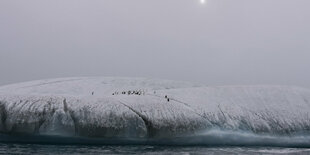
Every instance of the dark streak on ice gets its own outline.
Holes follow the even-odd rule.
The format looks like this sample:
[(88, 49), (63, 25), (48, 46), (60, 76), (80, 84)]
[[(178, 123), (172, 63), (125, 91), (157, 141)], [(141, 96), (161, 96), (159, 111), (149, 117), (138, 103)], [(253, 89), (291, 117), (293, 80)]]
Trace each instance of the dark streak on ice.
[(75, 136), (78, 132), (78, 130), (77, 123), (78, 121), (77, 120), (74, 116), (74, 112), (71, 110), (69, 110), (68, 105), (66, 99), (63, 100), (64, 111), (65, 113), (69, 112), (69, 114), (73, 122), (75, 131)]
[[(171, 100), (182, 104), (185, 106), (194, 113), (201, 117), (202, 118), (209, 122), (209, 124), (215, 126), (219, 126), (217, 123), (211, 120), (207, 117), (202, 115), (197, 112), (190, 106), (189, 105), (189, 104), (178, 100), (173, 98), (170, 98)], [(153, 96), (156, 97), (161, 98), (161, 96), (157, 95), (148, 94), (149, 96)]]
[(2, 126), (0, 127), (0, 131), (3, 130), (5, 131), (6, 129), (5, 122), (7, 118), (7, 113), (5, 105), (1, 100), (0, 103), (0, 114), (1, 120), (0, 119), (1, 123)]
[(133, 109), (133, 108), (129, 106), (125, 103), (118, 100), (119, 103), (123, 105), (129, 109), (137, 115), (142, 119), (144, 123), (147, 128), (147, 136), (150, 137), (154, 137), (154, 135), (155, 133), (151, 131), (154, 131), (154, 128), (151, 121), (147, 119), (147, 118), (137, 111)]

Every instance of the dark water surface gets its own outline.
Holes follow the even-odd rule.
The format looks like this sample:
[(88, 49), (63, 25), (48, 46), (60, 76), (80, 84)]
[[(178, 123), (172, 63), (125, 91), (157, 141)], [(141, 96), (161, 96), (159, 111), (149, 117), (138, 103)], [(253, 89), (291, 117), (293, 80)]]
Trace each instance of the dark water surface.
[(191, 146), (186, 147), (178, 146), (179, 147), (171, 146), (166, 146), (134, 145), (123, 146), (115, 145), (50, 145), (28, 144), (18, 144), (10, 143), (8, 144), (4, 143), (0, 143), (0, 154), (27, 154), (31, 155), (38, 154), (69, 154), (73, 155), (78, 154), (186, 154), (184, 155), (191, 154), (310, 154), (310, 148), (291, 148), (269, 147), (203, 147), (199, 146), (195, 147)]

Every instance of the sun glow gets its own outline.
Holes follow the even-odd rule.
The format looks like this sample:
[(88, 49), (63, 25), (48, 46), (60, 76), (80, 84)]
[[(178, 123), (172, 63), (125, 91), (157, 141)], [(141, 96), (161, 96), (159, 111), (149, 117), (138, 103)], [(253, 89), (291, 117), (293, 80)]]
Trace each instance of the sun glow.
[(202, 4), (205, 4), (206, 2), (206, 0), (200, 0), (201, 5)]

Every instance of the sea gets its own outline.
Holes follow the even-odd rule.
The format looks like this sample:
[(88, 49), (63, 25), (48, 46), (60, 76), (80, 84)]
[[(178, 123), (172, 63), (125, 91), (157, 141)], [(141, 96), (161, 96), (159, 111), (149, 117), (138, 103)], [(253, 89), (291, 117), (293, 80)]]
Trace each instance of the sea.
[(277, 154), (281, 155), (288, 154), (299, 154), (304, 155), (310, 154), (310, 148), (296, 148), (274, 147), (219, 147), (197, 146), (173, 146), (139, 145), (58, 145), (38, 144), (4, 143), (0, 143), (0, 154), (8, 155), (10, 154), (41, 155), (49, 154), (53, 155), (57, 154), (72, 155), (81, 155), (116, 154), (126, 155), (131, 154), (145, 154), (149, 155), (166, 154), (191, 155), (190, 154), (196, 155), (202, 154), (218, 155), (249, 154), (253, 155), (258, 154), (264, 154), (268, 155)]

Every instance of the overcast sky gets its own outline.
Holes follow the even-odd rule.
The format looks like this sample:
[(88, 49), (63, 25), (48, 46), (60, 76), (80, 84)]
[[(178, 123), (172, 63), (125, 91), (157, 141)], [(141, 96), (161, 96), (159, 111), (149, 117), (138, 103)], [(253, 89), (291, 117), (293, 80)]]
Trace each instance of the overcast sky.
[(201, 4), (199, 0), (0, 0), (0, 85), (31, 80), (61, 77), (84, 76), (116, 76), (157, 78), (200, 82), (209, 85), (242, 85), (257, 84), (296, 85), (310, 88), (310, 0), (208, 0), (206, 4)]

